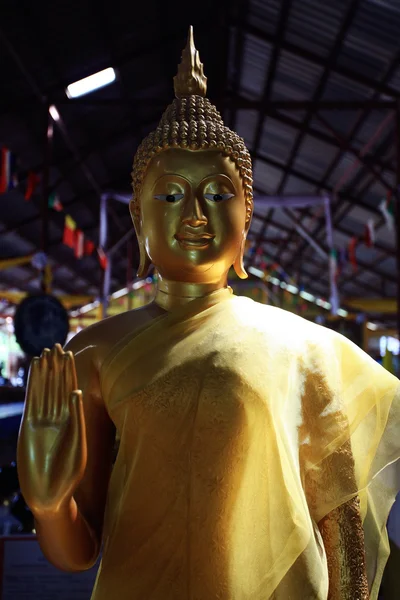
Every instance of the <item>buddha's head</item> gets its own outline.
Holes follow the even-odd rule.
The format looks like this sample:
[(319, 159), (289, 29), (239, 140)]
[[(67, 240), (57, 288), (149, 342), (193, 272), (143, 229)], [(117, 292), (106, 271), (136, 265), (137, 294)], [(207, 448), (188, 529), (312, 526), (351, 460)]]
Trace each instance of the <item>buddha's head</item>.
[(253, 211), (251, 159), (242, 138), (224, 126), (221, 116), (206, 97), (206, 78), (193, 42), (193, 33), (190, 27), (188, 42), (174, 83), (176, 98), (164, 113), (157, 129), (145, 138), (135, 156), (132, 175), (133, 193), (130, 209), (139, 244), (140, 256), (139, 276), (145, 276), (152, 262), (162, 277), (170, 280), (194, 283), (210, 283), (225, 278), (232, 264), (239, 278), (247, 277), (243, 264), (243, 253)]

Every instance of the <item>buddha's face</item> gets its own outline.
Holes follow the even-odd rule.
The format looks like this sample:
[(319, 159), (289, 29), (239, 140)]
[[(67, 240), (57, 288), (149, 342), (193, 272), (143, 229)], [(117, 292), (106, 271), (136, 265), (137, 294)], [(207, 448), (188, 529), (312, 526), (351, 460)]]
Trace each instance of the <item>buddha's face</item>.
[(153, 158), (146, 173), (140, 198), (140, 222), (134, 221), (137, 234), (151, 261), (155, 265), (162, 277), (176, 281), (211, 283), (224, 277), (241, 252), (249, 224), (246, 220), (245, 196), (239, 172), (234, 163), (217, 151), (193, 151), (182, 149), (168, 149)]

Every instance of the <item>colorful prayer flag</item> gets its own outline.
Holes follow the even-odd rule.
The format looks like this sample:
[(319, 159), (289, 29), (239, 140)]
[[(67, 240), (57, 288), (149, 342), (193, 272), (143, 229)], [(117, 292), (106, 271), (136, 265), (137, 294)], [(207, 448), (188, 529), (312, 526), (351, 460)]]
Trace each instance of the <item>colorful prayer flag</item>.
[(84, 242), (84, 255), (91, 255), (93, 252), (95, 248), (95, 243), (90, 240), (85, 239)]
[(84, 251), (84, 233), (80, 229), (76, 229), (75, 231), (74, 242), (74, 251), (75, 257), (79, 259), (83, 257)]
[(367, 222), (366, 226), (365, 237), (365, 242), (368, 247), (370, 247), (374, 246), (375, 242), (375, 223), (373, 219), (369, 219)]
[(75, 236), (76, 224), (74, 220), (67, 214), (65, 218), (63, 238), (63, 243), (69, 247), (75, 249)]
[(392, 192), (389, 190), (386, 198), (382, 199), (379, 208), (386, 222), (386, 226), (388, 227), (389, 231), (394, 231), (394, 206)]
[(49, 197), (48, 202), (48, 206), (54, 210), (60, 213), (63, 209), (63, 207), (60, 200), (59, 199), (58, 195), (54, 192), (52, 192)]
[(25, 196), (25, 200), (30, 200), (30, 199), (34, 193), (38, 184), (40, 180), (39, 176), (34, 172), (29, 172), (27, 178)]
[(98, 247), (97, 250), (100, 264), (103, 270), (104, 270), (107, 268), (108, 262), (107, 256), (104, 251), (101, 247)]
[(356, 257), (356, 248), (358, 244), (358, 238), (356, 237), (352, 237), (349, 243), (348, 251), (349, 253), (349, 259), (354, 271), (357, 271), (358, 267)]
[(10, 190), (14, 188), (18, 183), (16, 173), (16, 158), (10, 150), (5, 147), (1, 147), (0, 168), (0, 193), (5, 193)]

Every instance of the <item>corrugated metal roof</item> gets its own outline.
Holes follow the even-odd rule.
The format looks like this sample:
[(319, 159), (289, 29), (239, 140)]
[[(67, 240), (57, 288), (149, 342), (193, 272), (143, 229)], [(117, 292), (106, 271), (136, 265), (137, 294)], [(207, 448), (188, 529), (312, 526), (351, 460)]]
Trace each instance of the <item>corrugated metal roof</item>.
[[(352, 0), (337, 0), (331, 3), (308, 0), (292, 0), (285, 22), (281, 21), (287, 4), (279, 0), (249, 0), (247, 15), (241, 13), (240, 5), (205, 0), (195, 20), (195, 37), (209, 82), (209, 89), (227, 119), (234, 112), (235, 128), (255, 155), (254, 174), (255, 190), (273, 194), (283, 185), (283, 194), (316, 194), (321, 188), (330, 192), (339, 186), (340, 195), (333, 203), (336, 228), (334, 239), (338, 247), (347, 245), (352, 234), (362, 234), (366, 218), (379, 218), (376, 207), (387, 192), (363, 164), (358, 164), (354, 154), (341, 146), (342, 142), (316, 117), (316, 110), (342, 139), (347, 141), (361, 114), (365, 117), (349, 143), (359, 152), (374, 139), (366, 155), (369, 162), (376, 165), (388, 185), (396, 184), (393, 139), (394, 121), (382, 127), (389, 110), (364, 110), (363, 101), (400, 97), (400, 66), (395, 62), (400, 53), (400, 0), (361, 0), (340, 41), (338, 37), (353, 6)], [(62, 0), (45, 9), (39, 2), (22, 13), (18, 3), (10, 3), (2, 15), (3, 26), (24, 67), (44, 93), (49, 93), (58, 108), (70, 139), (101, 190), (112, 184), (129, 193), (132, 156), (140, 140), (159, 120), (163, 108), (172, 100), (172, 80), (187, 28), (186, 15), (169, 5), (161, 15), (161, 5), (150, 0), (138, 12), (133, 5), (125, 5), (123, 13), (106, 4), (94, 15), (84, 2), (78, 15), (71, 10), (70, 3)], [(7, 113), (0, 114), (0, 139), (18, 155), (25, 172), (43, 165), (43, 110), (10, 54), (0, 67)], [(98, 199), (73, 152), (56, 128), (50, 183), (60, 182), (56, 190), (70, 213), (95, 240), (98, 226)], [(326, 287), (326, 267), (305, 244), (281, 210), (273, 212), (274, 225), (268, 225), (266, 237), (276, 238), (276, 226), (285, 237), (285, 252), (278, 250), (282, 244), (267, 243), (268, 252), (289, 270), (302, 249), (306, 270), (314, 275), (307, 284)], [(0, 231), (19, 225), (19, 239), (8, 237), (7, 252), (40, 245), (40, 197), (29, 203), (19, 191), (9, 193), (2, 199), (7, 208)], [(96, 278), (100, 284), (100, 272), (90, 273), (95, 262), (75, 261), (72, 251), (61, 245), (63, 216), (51, 214), (50, 253), (55, 262), (67, 261), (66, 271), (58, 270), (57, 286), (72, 273), (78, 287), (92, 289)], [(81, 102), (67, 102), (64, 85), (114, 61), (118, 64), (118, 82)], [(394, 265), (390, 257), (364, 276), (370, 287), (359, 288), (360, 293), (371, 294)], [(324, 217), (314, 210), (301, 223), (326, 246)], [(317, 102), (357, 102), (359, 107), (337, 110), (303, 104), (295, 110), (277, 102), (307, 102), (316, 98)], [(394, 250), (394, 240), (384, 228), (377, 231), (377, 243)], [(373, 268), (377, 252), (360, 245), (360, 258)], [(122, 256), (114, 272), (116, 285), (126, 277), (126, 257)], [(255, 219), (251, 232), (256, 240), (263, 223)], [(112, 223), (112, 237), (117, 240), (122, 231)], [(22, 271), (15, 270), (15, 277), (21, 286), (31, 286), (19, 278)], [(127, 230), (131, 225), (128, 213), (121, 219)], [(345, 288), (346, 292), (357, 282), (358, 274)], [(269, 98), (263, 98), (269, 78)], [(222, 60), (227, 49), (226, 65)], [(263, 215), (269, 212), (258, 207)]]

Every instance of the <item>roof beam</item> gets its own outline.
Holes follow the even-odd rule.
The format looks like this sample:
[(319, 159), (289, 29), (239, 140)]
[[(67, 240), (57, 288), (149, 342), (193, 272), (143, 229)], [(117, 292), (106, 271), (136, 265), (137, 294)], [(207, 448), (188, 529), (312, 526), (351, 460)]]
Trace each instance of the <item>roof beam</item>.
[[(360, 71), (355, 71), (343, 65), (336, 64), (331, 67), (331, 71), (361, 85), (380, 93), (393, 98), (398, 98), (400, 95), (398, 91), (383, 82), (378, 82), (364, 75)], [(300, 57), (314, 64), (325, 68), (326, 64), (326, 60), (322, 55), (318, 55), (294, 43), (285, 40), (282, 45), (283, 50)], [(272, 45), (276, 44), (276, 35), (267, 32), (258, 26), (251, 24), (246, 24), (244, 27), (248, 33)]]
[[(335, 65), (344, 40), (352, 24), (361, 0), (352, 0), (339, 32), (332, 47), (328, 58), (324, 60), (324, 68), (323, 73), (314, 92), (312, 99), (312, 103), (317, 103), (321, 99), (332, 69)], [(299, 133), (292, 147), (291, 153), (288, 160), (287, 167), (283, 175), (277, 191), (278, 195), (283, 193), (286, 182), (289, 175), (289, 171), (292, 166), (306, 134), (306, 131), (314, 114), (314, 110), (308, 110), (303, 122)]]
[[(312, 291), (316, 281), (322, 283), (324, 281), (324, 277), (316, 277), (315, 273), (310, 273), (303, 265), (302, 271), (306, 276), (307, 288)], [(271, 219), (270, 225), (287, 233), (291, 233), (291, 229)], [(359, 282), (360, 288), (365, 289), (367, 292), (380, 293), (375, 287), (363, 282)], [(316, 261), (312, 256), (307, 258), (307, 262), (320, 268), (320, 262)], [(328, 295), (329, 289), (329, 281), (327, 281), (324, 293), (319, 292), (320, 295)], [(260, 243), (269, 244), (273, 243), (270, 238), (263, 238)], [(262, 221), (265, 217), (254, 213), (253, 217)], [(325, 275), (327, 270), (325, 265), (323, 271)], [(285, 271), (290, 270), (286, 265), (284, 268)], [(273, 256), (271, 260), (275, 260)]]
[[(234, 66), (234, 73), (232, 83), (233, 95), (237, 97), (240, 86), (243, 68), (244, 48), (244, 43), (245, 35), (244, 26), (246, 23), (249, 6), (249, 0), (239, 0), (237, 11), (238, 11), (236, 29), (236, 40), (234, 48), (234, 58), (233, 62)], [(235, 130), (236, 126), (236, 120), (237, 106), (233, 105), (230, 109), (230, 113), (228, 119), (230, 129)]]
[[(351, 4), (342, 24), (341, 29), (336, 38), (328, 58), (324, 62), (324, 70), (312, 97), (312, 103), (317, 103), (321, 98), (330, 74), (332, 67), (336, 64), (338, 55), (342, 46), (343, 41), (352, 23), (361, 0), (352, 0)], [(313, 115), (313, 110), (309, 108), (304, 119), (299, 128), (298, 133), (293, 145), (286, 165), (276, 191), (276, 195), (282, 195), (288, 178), (299, 150), (302, 144)], [(274, 213), (273, 207), (267, 214), (261, 232), (262, 236), (267, 230), (269, 221)]]
[(279, 19), (276, 36), (276, 42), (273, 47), (268, 67), (266, 79), (261, 101), (259, 103), (259, 113), (253, 141), (251, 147), (251, 152), (257, 155), (259, 148), (266, 122), (267, 114), (264, 108), (269, 105), (273, 90), (273, 86), (282, 45), (284, 41), (285, 32), (292, 3), (292, 0), (282, 0)]

